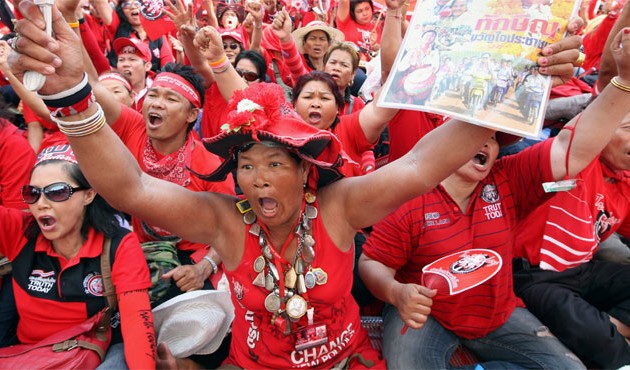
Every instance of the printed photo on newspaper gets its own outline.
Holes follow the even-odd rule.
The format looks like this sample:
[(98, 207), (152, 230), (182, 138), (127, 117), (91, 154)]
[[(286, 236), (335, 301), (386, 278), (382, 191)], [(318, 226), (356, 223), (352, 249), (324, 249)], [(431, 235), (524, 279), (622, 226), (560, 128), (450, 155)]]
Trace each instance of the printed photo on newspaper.
[(433, 112), (521, 136), (538, 137), (542, 126), (551, 84), (550, 79), (540, 74), (535, 62), (542, 48), (562, 38), (565, 34), (568, 21), (579, 10), (579, 0), (418, 0), (414, 13), (388, 79), (385, 84), (378, 103), (382, 106)]

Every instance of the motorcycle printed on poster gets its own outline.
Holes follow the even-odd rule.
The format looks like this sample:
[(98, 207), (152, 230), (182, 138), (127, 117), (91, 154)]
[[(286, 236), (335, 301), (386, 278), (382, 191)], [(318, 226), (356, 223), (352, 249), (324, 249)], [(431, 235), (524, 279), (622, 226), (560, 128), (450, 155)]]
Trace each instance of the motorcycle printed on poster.
[(431, 112), (448, 116), (513, 134), (535, 138), (540, 134), (551, 84), (550, 78), (539, 74), (536, 62), (542, 48), (564, 37), (569, 19), (579, 10), (579, 1), (571, 0), (418, 0), (412, 19), (378, 103), (382, 106)]

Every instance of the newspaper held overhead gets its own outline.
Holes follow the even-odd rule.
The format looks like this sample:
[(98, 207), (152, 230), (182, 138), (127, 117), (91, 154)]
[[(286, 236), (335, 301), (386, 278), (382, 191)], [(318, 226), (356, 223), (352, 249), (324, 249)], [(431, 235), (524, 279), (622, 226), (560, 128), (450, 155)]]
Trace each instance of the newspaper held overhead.
[(536, 62), (542, 48), (564, 37), (569, 19), (579, 10), (579, 0), (418, 0), (412, 19), (378, 103), (382, 106), (433, 112), (521, 136), (537, 137), (541, 129), (552, 80), (538, 73)]

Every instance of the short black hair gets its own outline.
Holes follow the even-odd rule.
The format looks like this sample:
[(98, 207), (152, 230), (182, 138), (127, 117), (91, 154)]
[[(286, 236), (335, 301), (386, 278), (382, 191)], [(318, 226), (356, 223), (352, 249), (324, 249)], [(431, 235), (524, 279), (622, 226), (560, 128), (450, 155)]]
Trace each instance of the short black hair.
[(235, 61), (235, 67), (241, 59), (246, 59), (252, 62), (254, 65), (256, 67), (259, 81), (264, 82), (266, 81), (267, 66), (267, 62), (265, 58), (258, 52), (253, 50), (243, 50), (236, 56)]
[(178, 63), (168, 62), (161, 70), (161, 72), (168, 72), (176, 74), (183, 78), (191, 84), (197, 92), (199, 96), (200, 100), (200, 105), (203, 106), (204, 102), (205, 91), (204, 86), (204, 78), (194, 70), (191, 66)]

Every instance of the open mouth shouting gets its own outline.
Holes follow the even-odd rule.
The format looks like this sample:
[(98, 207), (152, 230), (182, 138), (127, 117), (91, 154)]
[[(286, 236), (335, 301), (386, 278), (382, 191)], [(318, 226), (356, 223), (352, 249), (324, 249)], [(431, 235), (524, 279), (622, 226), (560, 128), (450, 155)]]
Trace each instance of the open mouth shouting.
[(320, 123), (322, 119), (322, 115), (320, 111), (309, 111), (308, 116), (308, 118), (307, 122), (312, 125), (316, 126)]
[(261, 208), (262, 214), (265, 217), (272, 217), (276, 215), (278, 211), (278, 203), (275, 199), (267, 197), (262, 197), (264, 198), (259, 198), (258, 202)]
[(51, 216), (47, 215), (43, 215), (36, 218), (41, 230), (44, 232), (49, 232), (54, 230), (57, 222), (55, 218)]
[(161, 114), (153, 112), (149, 112), (147, 116), (148, 118), (148, 128), (151, 129), (155, 129), (159, 127), (163, 124), (164, 120), (163, 116)]

